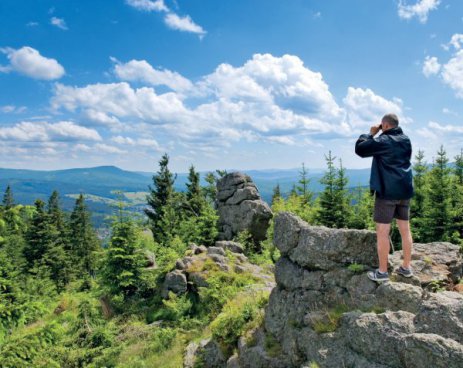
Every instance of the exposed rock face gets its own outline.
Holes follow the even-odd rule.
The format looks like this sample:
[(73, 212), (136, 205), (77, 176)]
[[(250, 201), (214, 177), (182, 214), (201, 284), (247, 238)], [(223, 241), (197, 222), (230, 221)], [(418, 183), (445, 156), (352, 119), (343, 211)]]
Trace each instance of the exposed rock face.
[[(366, 271), (377, 266), (376, 239), (374, 232), (354, 230), (338, 230), (310, 226), (297, 217), (283, 212), (276, 217), (274, 242), (282, 254), (275, 266), (275, 277), (277, 284), (273, 289), (265, 313), (264, 324), (254, 331), (254, 344), (248, 346), (241, 338), (237, 354), (233, 355), (223, 367), (309, 367), (313, 361), (322, 367), (384, 368), (389, 367), (463, 367), (463, 295), (451, 291), (431, 292), (427, 285), (437, 283), (450, 287), (461, 278), (463, 263), (462, 256), (457, 247), (447, 243), (415, 244), (414, 266), (418, 276), (412, 280), (392, 274), (391, 281), (381, 284), (370, 281), (366, 275)], [(271, 354), (265, 343), (268, 338), (275, 339), (280, 349), (277, 354)], [(418, 268), (420, 261), (432, 266), (432, 273)], [(393, 266), (400, 260), (400, 253), (396, 253), (391, 261)], [(362, 272), (360, 264), (365, 265)]]
[(187, 255), (176, 261), (175, 269), (167, 273), (164, 282), (161, 294), (164, 299), (168, 298), (169, 290), (179, 295), (185, 293), (189, 290), (194, 291), (198, 291), (200, 287), (208, 287), (207, 279), (211, 271), (211, 268), (224, 271), (234, 271), (238, 273), (248, 272), (259, 278), (268, 290), (271, 290), (275, 284), (274, 277), (269, 270), (249, 262), (246, 256), (239, 251), (243, 247), (238, 243), (233, 243), (233, 247), (237, 252), (231, 251), (234, 261), (230, 261), (225, 250), (231, 248), (226, 244), (230, 242), (217, 242), (217, 246), (210, 247), (198, 246), (195, 244), (190, 244), (188, 253), (192, 255)]
[(241, 231), (248, 230), (255, 241), (265, 240), (266, 232), (269, 226), (269, 222), (272, 217), (272, 213), (267, 203), (262, 200), (256, 186), (248, 175), (238, 172), (234, 172), (226, 175), (217, 182), (217, 209), (219, 216), (219, 239), (224, 240), (230, 240)]

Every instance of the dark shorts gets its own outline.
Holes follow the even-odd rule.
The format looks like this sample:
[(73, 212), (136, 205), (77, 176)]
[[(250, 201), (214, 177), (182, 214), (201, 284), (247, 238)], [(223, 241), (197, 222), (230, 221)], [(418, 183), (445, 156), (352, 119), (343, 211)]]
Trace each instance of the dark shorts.
[(410, 199), (402, 200), (389, 200), (385, 199), (375, 198), (374, 210), (374, 214), (373, 218), (376, 223), (383, 223), (387, 224), (391, 223), (393, 218), (401, 220), (409, 220), (410, 206)]

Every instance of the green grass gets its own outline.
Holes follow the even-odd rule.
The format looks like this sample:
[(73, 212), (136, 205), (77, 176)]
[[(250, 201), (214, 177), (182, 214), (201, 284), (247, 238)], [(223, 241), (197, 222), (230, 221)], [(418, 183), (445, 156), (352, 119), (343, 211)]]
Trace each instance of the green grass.
[(340, 319), (342, 315), (350, 310), (349, 307), (343, 304), (340, 304), (334, 308), (327, 311), (324, 319), (315, 321), (313, 325), (314, 331), (320, 334), (325, 333), (334, 332), (338, 327)]
[(355, 263), (353, 263), (348, 266), (348, 270), (354, 273), (361, 273), (363, 272), (365, 268), (364, 265)]

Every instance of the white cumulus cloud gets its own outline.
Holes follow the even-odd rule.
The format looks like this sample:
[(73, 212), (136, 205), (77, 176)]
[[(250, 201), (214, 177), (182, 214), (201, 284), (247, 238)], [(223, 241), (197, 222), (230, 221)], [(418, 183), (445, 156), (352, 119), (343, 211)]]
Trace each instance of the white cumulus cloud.
[(37, 50), (27, 46), (18, 49), (6, 48), (1, 48), (0, 51), (6, 55), (10, 62), (10, 66), (7, 66), (8, 70), (2, 70), (5, 71), (9, 71), (13, 70), (27, 76), (35, 79), (48, 80), (60, 79), (65, 73), (64, 68), (54, 59), (42, 56)]
[(158, 0), (154, 1), (150, 0), (126, 0), (126, 3), (131, 6), (139, 10), (147, 11), (149, 12), (151, 11), (160, 12), (164, 11), (165, 12), (169, 10), (165, 4), (163, 0)]
[(153, 86), (164, 85), (176, 91), (186, 90), (192, 88), (192, 83), (187, 79), (180, 75), (179, 73), (168, 70), (160, 70), (153, 68), (146, 60), (132, 60), (126, 63), (122, 63), (114, 58), (110, 59), (115, 63), (114, 70), (115, 75), (120, 79), (126, 81), (135, 81), (144, 82)]
[(182, 17), (175, 13), (171, 12), (165, 16), (164, 20), (167, 26), (172, 29), (181, 31), (194, 33), (203, 36), (206, 34), (206, 31), (199, 25), (194, 22), (191, 17), (187, 15)]
[(367, 127), (379, 122), (386, 113), (393, 113), (397, 114), (401, 123), (407, 123), (411, 120), (403, 115), (403, 101), (397, 98), (390, 100), (376, 94), (370, 89), (366, 89), (350, 87), (349, 86), (347, 95), (343, 100), (350, 125), (355, 128), (360, 127)]
[(403, 0), (399, 0), (398, 9), (398, 14), (400, 18), (409, 20), (415, 17), (422, 23), (426, 23), (427, 21), (429, 12), (437, 9), (441, 1), (439, 0), (419, 0), (413, 5), (408, 4)]
[(28, 142), (68, 141), (82, 140), (89, 141), (101, 141), (101, 136), (96, 130), (80, 126), (72, 122), (64, 121), (55, 123), (41, 122), (21, 122), (9, 127), (4, 127), (0, 128), (0, 140), (8, 140)]
[(441, 68), (441, 66), (436, 57), (433, 57), (427, 56), (424, 61), (422, 70), (423, 74), (427, 77), (438, 74)]
[(164, 0), (126, 0), (126, 3), (130, 6), (134, 8), (142, 11), (153, 12), (161, 12), (166, 13), (164, 17), (164, 22), (170, 29), (197, 34), (202, 38), (207, 32), (199, 25), (195, 23), (189, 15), (180, 16), (176, 13), (167, 7)]

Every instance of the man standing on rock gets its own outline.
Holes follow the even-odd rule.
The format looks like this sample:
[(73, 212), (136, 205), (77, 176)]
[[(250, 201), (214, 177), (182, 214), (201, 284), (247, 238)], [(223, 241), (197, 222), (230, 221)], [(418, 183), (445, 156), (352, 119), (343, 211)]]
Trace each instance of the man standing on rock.
[[(370, 180), (370, 189), (375, 192), (374, 220), (376, 224), (378, 258), (379, 258), (379, 269), (368, 272), (368, 276), (371, 280), (379, 282), (390, 280), (387, 268), (390, 245), (389, 236), (392, 219), (396, 218), (402, 241), (403, 257), (403, 264), (397, 269), (397, 273), (410, 278), (413, 274), (410, 266), (412, 246), (412, 239), (409, 222), (410, 204), (410, 199), (414, 194), (411, 162), (412, 148), (410, 140), (403, 132), (399, 125), (398, 117), (394, 114), (387, 114), (382, 119), (381, 123), (370, 127), (370, 134), (362, 134), (356, 142), (355, 153), (361, 157), (373, 157)], [(373, 137), (381, 130), (383, 131), (377, 138)]]

